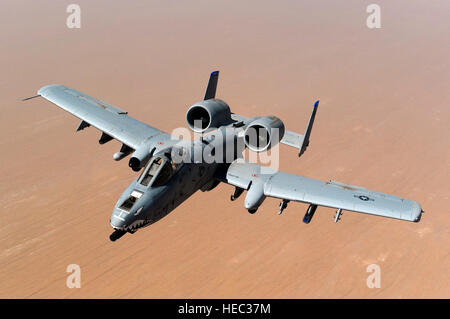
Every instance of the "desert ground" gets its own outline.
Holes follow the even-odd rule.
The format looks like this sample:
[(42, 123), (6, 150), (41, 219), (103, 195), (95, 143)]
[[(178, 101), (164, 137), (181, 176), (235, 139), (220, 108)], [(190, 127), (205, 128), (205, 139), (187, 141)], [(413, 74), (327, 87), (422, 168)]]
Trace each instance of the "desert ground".
[[(366, 24), (368, 1), (131, 1), (81, 0), (81, 29), (69, 29), (66, 25), (68, 1), (2, 1), (0, 5), (0, 115), (0, 298), (450, 298), (450, 235), (450, 2), (446, 0), (424, 1), (377, 1), (381, 9), (381, 29), (369, 29)], [(233, 112), (245, 115), (278, 115), (289, 130), (303, 133), (315, 99), (321, 100), (308, 151), (299, 159), (294, 149), (281, 145), (280, 170), (322, 180), (335, 180), (418, 201), (425, 212), (419, 224), (344, 211), (341, 222), (333, 223), (334, 210), (320, 207), (310, 225), (300, 222), (308, 205), (292, 202), (281, 216), (277, 215), (279, 201), (267, 198), (257, 213), (251, 216), (243, 207), (243, 197), (231, 203), (232, 186), (220, 185), (211, 192), (199, 192), (161, 221), (115, 242), (109, 242), (109, 219), (116, 200), (137, 174), (128, 168), (128, 159), (116, 163), (111, 157), (121, 146), (115, 141), (99, 146), (99, 132), (92, 128), (75, 133), (79, 120), (41, 98), (24, 102), (20, 99), (34, 95), (39, 88), (50, 83), (64, 84), (126, 110), (134, 117), (168, 132), (184, 125), (186, 108), (202, 98), (210, 71), (221, 70), (217, 96), (228, 102)], [(67, 265), (78, 264), (81, 268), (81, 288), (67, 288)], [(369, 264), (379, 264), (381, 271), (381, 288), (368, 288), (366, 282)]]

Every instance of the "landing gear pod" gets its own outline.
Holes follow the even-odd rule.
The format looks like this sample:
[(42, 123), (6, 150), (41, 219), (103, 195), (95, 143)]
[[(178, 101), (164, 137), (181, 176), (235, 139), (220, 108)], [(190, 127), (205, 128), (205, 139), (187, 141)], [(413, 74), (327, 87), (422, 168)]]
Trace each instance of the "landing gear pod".
[(262, 203), (266, 197), (264, 194), (264, 187), (262, 183), (252, 183), (249, 188), (246, 197), (245, 196), (244, 206), (251, 214), (255, 213), (258, 208)]
[(116, 161), (119, 161), (129, 155), (133, 150), (133, 149), (124, 144), (123, 144), (119, 152), (117, 152), (113, 155), (113, 159)]
[(129, 167), (133, 169), (133, 171), (138, 171), (147, 164), (148, 160), (151, 158), (154, 151), (154, 149), (151, 150), (147, 147), (141, 147), (143, 148), (138, 148), (132, 155), (132, 156), (129, 161)]

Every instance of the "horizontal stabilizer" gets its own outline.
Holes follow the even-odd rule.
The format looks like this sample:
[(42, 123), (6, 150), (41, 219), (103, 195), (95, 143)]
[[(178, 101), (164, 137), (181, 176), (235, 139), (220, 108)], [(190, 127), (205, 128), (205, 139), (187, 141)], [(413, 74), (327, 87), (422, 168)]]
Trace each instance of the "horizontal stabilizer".
[(303, 140), (303, 135), (290, 131), (285, 131), (285, 133), (280, 143), (299, 149), (301, 148), (301, 144)]

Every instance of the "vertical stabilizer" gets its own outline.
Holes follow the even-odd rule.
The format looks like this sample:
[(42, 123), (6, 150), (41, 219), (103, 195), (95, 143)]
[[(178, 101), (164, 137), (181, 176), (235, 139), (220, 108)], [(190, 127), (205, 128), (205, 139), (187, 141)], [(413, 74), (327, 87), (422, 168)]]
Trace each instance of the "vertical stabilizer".
[(218, 81), (219, 71), (213, 71), (210, 75), (210, 77), (206, 91), (205, 95), (204, 100), (213, 99), (215, 98), (217, 85)]
[(304, 136), (301, 146), (299, 150), (299, 157), (305, 152), (309, 144), (309, 140), (312, 129), (314, 122), (315, 117), (319, 104), (319, 100), (315, 102), (311, 116), (305, 133)]

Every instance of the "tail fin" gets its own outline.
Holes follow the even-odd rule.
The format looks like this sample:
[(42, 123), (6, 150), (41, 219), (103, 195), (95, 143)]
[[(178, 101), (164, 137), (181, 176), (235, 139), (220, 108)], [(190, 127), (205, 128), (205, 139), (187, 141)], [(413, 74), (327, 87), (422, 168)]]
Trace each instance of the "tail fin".
[(299, 157), (305, 152), (309, 144), (309, 139), (312, 129), (314, 122), (315, 117), (319, 104), (319, 100), (315, 102), (311, 116), (304, 136), (303, 139), (301, 146), (299, 150)]
[(210, 75), (210, 77), (206, 91), (205, 95), (204, 100), (213, 99), (215, 98), (217, 85), (219, 73), (219, 71), (213, 71)]
[(286, 130), (284, 135), (280, 143), (293, 147), (297, 148), (299, 151), (298, 156), (300, 157), (306, 150), (309, 144), (309, 139), (311, 134), (312, 128), (317, 110), (320, 101), (316, 101), (314, 105), (312, 113), (310, 118), (308, 124), (305, 134), (303, 135), (290, 131)]

